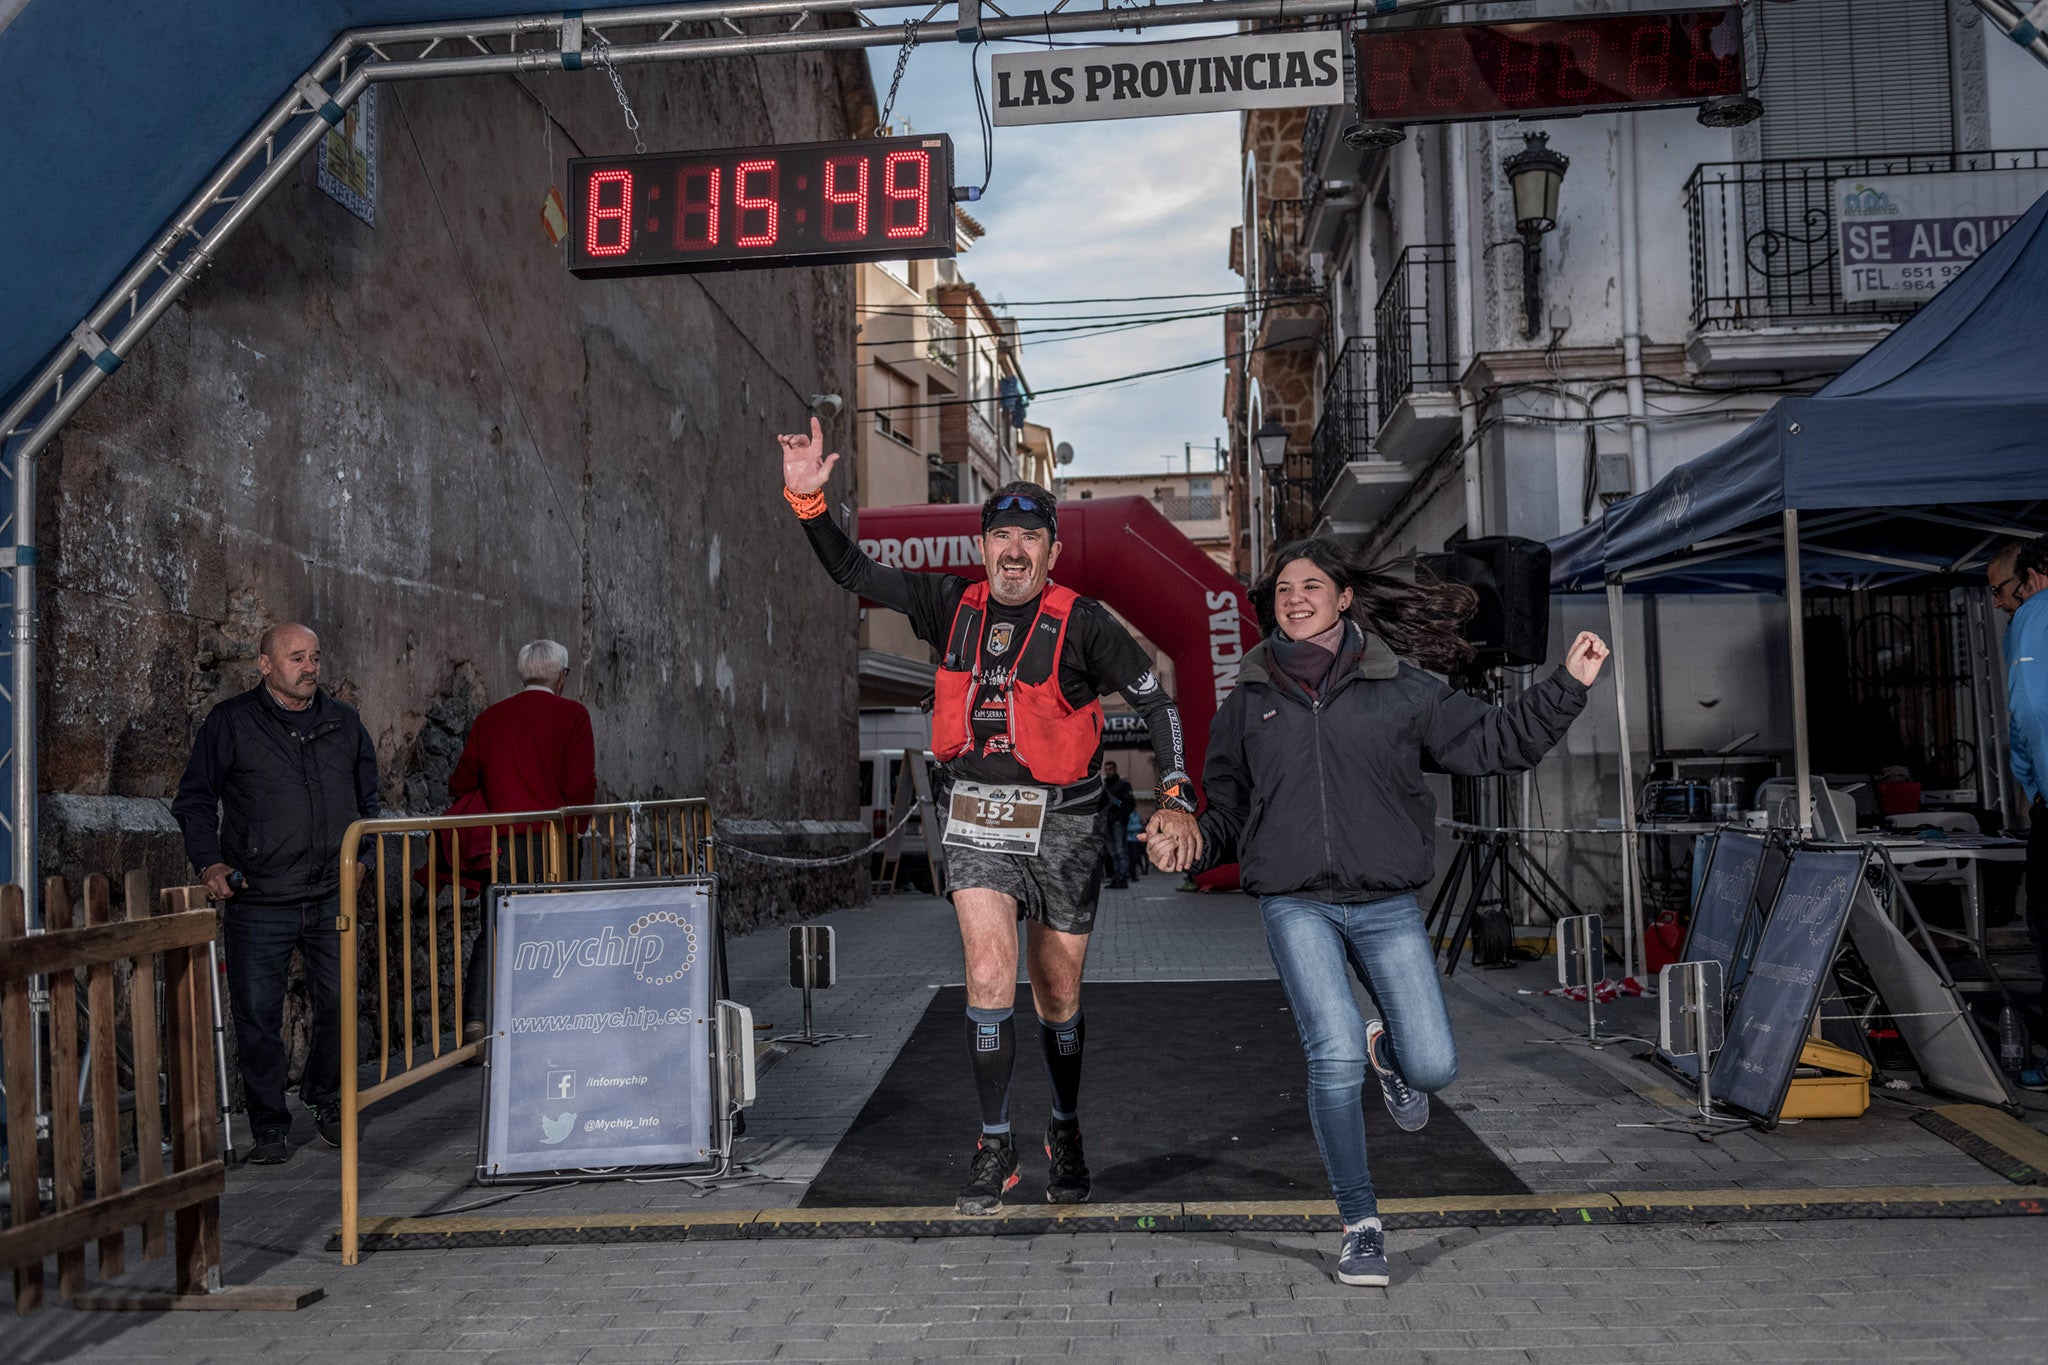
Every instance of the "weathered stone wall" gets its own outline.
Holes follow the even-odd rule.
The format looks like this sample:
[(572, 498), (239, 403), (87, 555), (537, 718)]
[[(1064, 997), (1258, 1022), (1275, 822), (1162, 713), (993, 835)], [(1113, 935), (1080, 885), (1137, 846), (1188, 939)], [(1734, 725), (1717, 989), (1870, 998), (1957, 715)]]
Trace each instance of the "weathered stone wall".
[[(44, 870), (78, 874), (146, 865), (165, 883), (189, 878), (166, 810), (198, 725), (213, 704), (254, 683), (254, 642), (266, 623), (297, 617), (321, 632), (331, 689), (360, 708), (377, 745), (386, 807), (421, 814), (445, 805), (447, 776), (475, 711), (516, 689), (515, 649), (540, 634), (563, 640), (573, 655), (569, 692), (593, 709), (601, 798), (704, 794), (721, 818), (845, 821), (856, 812), (855, 604), (820, 573), (782, 500), (773, 434), (804, 422), (808, 393), (855, 391), (854, 302), (850, 270), (768, 271), (594, 282), (571, 279), (540, 228), (541, 199), (571, 156), (631, 149), (616, 100), (601, 72), (390, 85), (380, 91), (377, 226), (368, 227), (316, 189), (311, 164), (294, 173), (48, 451), (41, 479)], [(792, 142), (854, 135), (874, 126), (873, 96), (859, 56), (810, 55), (631, 68), (621, 72), (653, 148)], [(861, 895), (865, 880), (842, 872), (794, 884), (735, 866), (752, 923)], [(850, 415), (833, 435), (850, 447)]]

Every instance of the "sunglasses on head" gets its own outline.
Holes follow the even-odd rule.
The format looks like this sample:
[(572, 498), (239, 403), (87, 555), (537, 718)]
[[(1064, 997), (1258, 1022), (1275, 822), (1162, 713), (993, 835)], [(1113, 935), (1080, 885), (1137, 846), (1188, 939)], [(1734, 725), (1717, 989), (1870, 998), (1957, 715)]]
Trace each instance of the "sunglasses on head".
[(991, 511), (998, 512), (1013, 510), (1045, 514), (1049, 514), (1049, 509), (1044, 508), (1037, 499), (1027, 494), (1011, 493), (997, 497)]

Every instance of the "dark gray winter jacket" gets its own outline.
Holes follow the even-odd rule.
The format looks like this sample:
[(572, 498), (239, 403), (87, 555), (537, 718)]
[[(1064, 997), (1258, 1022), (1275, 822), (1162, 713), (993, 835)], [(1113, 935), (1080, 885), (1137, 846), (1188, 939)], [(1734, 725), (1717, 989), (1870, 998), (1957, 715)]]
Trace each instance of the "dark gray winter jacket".
[(1432, 879), (1435, 801), (1424, 783), (1425, 763), (1458, 775), (1509, 773), (1531, 768), (1559, 740), (1586, 703), (1587, 689), (1561, 667), (1504, 708), (1489, 705), (1398, 659), (1384, 642), (1354, 625), (1316, 701), (1275, 667), (1267, 641), (1245, 654), (1236, 685), (1214, 722), (1204, 771), (1203, 856), (1198, 868), (1238, 861), (1243, 889), (1258, 895), (1294, 894), (1331, 903), (1359, 903), (1415, 891)]

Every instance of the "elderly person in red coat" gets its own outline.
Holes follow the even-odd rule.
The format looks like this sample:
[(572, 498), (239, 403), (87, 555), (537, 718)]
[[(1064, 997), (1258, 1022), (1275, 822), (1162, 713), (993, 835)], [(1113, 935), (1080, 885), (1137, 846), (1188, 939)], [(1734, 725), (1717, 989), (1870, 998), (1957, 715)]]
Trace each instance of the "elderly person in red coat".
[[(570, 662), (564, 645), (544, 638), (523, 646), (517, 658), (522, 690), (486, 708), (476, 719), (448, 786), (458, 803), (475, 793), (487, 812), (539, 811), (592, 804), (596, 788), (594, 734), (588, 708), (562, 696)], [(464, 1042), (485, 1037), (489, 978), (489, 884), (480, 899), (484, 926), (474, 938), (465, 971)], [(501, 846), (499, 867), (489, 881), (527, 882), (537, 879), (540, 871), (527, 865), (526, 840), (514, 837)]]

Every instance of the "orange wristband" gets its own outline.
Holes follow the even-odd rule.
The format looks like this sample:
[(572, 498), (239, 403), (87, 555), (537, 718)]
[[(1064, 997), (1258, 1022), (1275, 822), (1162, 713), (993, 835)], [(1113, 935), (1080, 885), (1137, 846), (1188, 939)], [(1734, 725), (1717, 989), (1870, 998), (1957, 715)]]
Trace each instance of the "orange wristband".
[(806, 494), (797, 494), (785, 487), (783, 495), (800, 520), (808, 521), (825, 514), (828, 510), (826, 498), (821, 490)]

